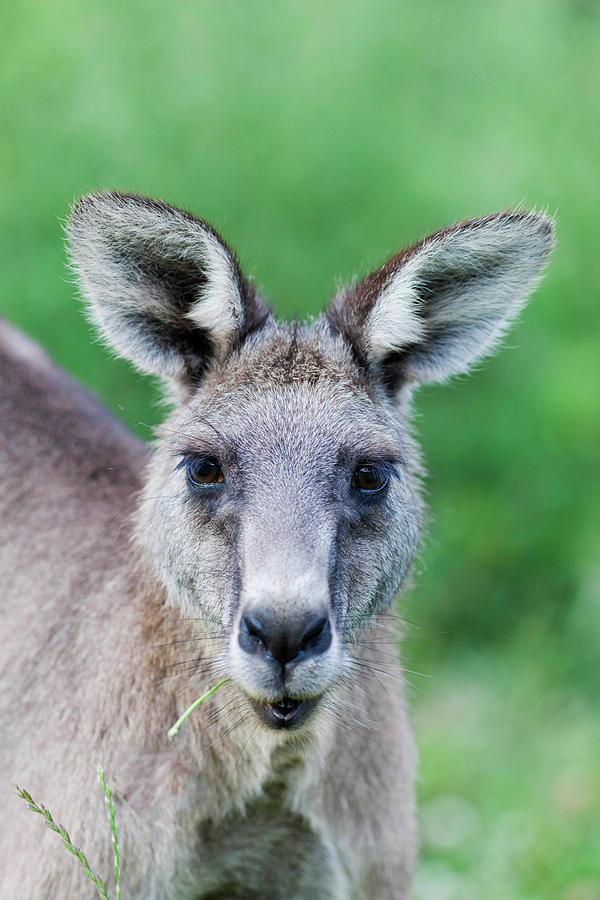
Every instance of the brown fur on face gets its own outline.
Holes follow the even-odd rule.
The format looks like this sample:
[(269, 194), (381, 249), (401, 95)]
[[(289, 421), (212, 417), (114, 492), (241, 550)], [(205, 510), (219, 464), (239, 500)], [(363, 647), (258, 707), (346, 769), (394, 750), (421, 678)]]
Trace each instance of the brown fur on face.
[[(385, 613), (409, 571), (423, 525), (419, 454), (404, 417), (413, 386), (461, 371), (492, 348), (533, 287), (551, 245), (551, 222), (536, 213), (503, 213), (451, 226), (396, 257), (336, 299), (314, 324), (278, 324), (243, 275), (230, 249), (207, 223), (158, 201), (113, 192), (85, 197), (74, 209), (69, 226), (71, 253), (92, 318), (107, 342), (141, 369), (162, 377), (174, 403), (150, 453), (81, 388), (55, 367), (34, 344), (4, 324), (0, 329), (0, 564), (3, 582), (0, 694), (2, 701), (1, 782), (21, 784), (63, 823), (111, 887), (111, 855), (103, 802), (94, 777), (100, 761), (114, 790), (121, 841), (124, 892), (141, 900), (208, 900), (258, 897), (331, 900), (408, 898), (415, 854), (414, 795), (415, 751), (402, 693), (402, 669)], [(57, 839), (15, 799), (0, 805), (0, 883), (7, 898), (93, 897), (96, 890)], [(267, 621), (287, 638), (317, 616), (327, 621), (328, 641), (299, 643), (297, 655), (279, 659), (272, 644), (244, 637), (244, 621)], [(265, 710), (287, 697), (305, 704), (297, 728), (275, 728)], [(171, 742), (166, 731), (193, 700), (225, 676), (232, 679), (197, 709)], [(195, 485), (189, 473), (198, 459), (215, 461), (222, 476), (213, 486)], [(372, 494), (357, 487), (356, 472), (374, 466), (383, 486)], [(391, 677), (383, 690), (377, 673), (383, 666)], [(385, 641), (385, 663), (376, 648)]]

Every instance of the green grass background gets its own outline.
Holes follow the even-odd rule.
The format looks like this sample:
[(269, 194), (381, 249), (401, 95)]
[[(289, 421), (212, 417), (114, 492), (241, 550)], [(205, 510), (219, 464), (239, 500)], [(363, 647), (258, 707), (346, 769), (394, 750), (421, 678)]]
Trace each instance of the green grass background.
[(341, 280), (366, 272), (396, 248), (457, 219), (522, 203), (558, 213), (558, 246), (545, 280), (501, 354), (470, 377), (420, 394), (418, 423), (430, 469), (431, 534), (418, 564), (416, 586), (399, 604), (414, 623), (405, 646), (411, 678), (422, 759), (423, 852), (416, 896), (422, 900), (502, 898), (600, 899), (600, 719), (598, 711), (600, 640), (599, 323), (600, 5), (582, 0), (425, 1), (331, 0), (279, 3), (268, 0), (98, 0), (22, 0), (3, 7), (1, 18), (0, 196), (2, 200), (0, 312), (37, 338), (61, 364), (89, 385), (144, 438), (159, 417), (154, 386), (108, 356), (88, 332), (65, 267), (60, 224), (72, 199), (83, 191), (113, 187), (154, 195), (207, 217), (238, 250), (242, 263), (283, 315), (315, 313)]

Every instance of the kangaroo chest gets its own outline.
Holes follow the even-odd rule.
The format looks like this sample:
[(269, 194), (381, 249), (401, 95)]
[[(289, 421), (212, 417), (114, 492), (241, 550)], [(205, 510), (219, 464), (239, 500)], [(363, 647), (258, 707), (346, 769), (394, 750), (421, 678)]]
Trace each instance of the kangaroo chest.
[(286, 809), (278, 792), (267, 789), (263, 795), (247, 808), (244, 814), (235, 813), (218, 824), (203, 827), (200, 836), (198, 859), (198, 883), (204, 885), (193, 900), (249, 900), (268, 897), (274, 900), (313, 900), (317, 897), (329, 900), (350, 896), (343, 886), (345, 880), (335, 849), (327, 844), (301, 815)]

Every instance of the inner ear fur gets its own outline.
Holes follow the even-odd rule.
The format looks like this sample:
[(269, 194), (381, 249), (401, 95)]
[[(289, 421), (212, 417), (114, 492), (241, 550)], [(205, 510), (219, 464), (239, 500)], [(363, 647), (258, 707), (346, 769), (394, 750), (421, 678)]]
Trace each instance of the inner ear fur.
[(547, 216), (533, 212), (511, 210), (461, 222), (430, 235), (411, 247), (397, 253), (378, 269), (334, 299), (327, 312), (330, 323), (352, 346), (360, 362), (377, 373), (391, 393), (407, 383), (437, 381), (467, 370), (472, 363), (494, 350), (506, 329), (514, 319), (537, 283), (553, 243), (553, 222)]
[(109, 345), (120, 355), (130, 360), (142, 371), (180, 380), (196, 379), (215, 357), (223, 356), (266, 322), (269, 313), (252, 286), (243, 276), (233, 252), (211, 226), (187, 212), (153, 199), (115, 192), (86, 195), (73, 207), (67, 226), (71, 257), (92, 319)]

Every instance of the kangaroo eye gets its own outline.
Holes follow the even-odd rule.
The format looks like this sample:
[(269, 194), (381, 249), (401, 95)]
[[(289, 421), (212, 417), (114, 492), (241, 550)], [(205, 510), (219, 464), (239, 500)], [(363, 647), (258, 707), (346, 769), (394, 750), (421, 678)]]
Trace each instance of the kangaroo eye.
[(389, 480), (389, 475), (374, 465), (363, 465), (358, 467), (354, 472), (351, 483), (354, 488), (364, 492), (377, 492), (382, 490), (387, 484)]
[(224, 481), (223, 473), (217, 460), (213, 458), (203, 458), (193, 459), (187, 459), (187, 473), (188, 481), (193, 487), (218, 484)]

